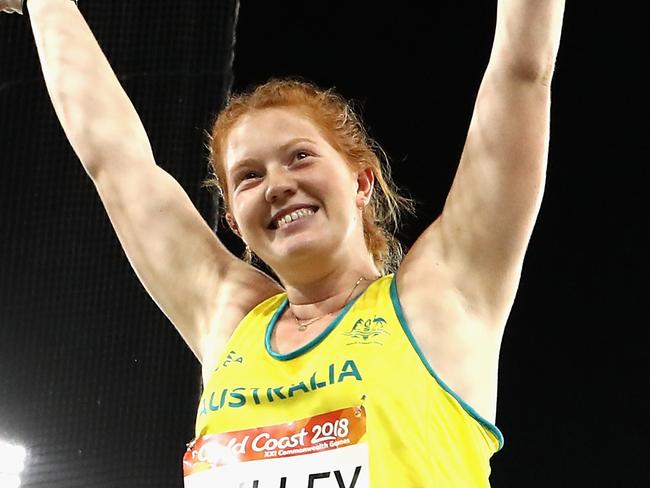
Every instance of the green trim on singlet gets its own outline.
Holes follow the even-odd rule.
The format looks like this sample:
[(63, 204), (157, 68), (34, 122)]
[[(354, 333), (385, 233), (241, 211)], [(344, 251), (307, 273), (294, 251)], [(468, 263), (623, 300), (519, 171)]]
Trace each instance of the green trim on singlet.
[(455, 398), (465, 411), (493, 434), (498, 439), (499, 445), (498, 451), (504, 446), (504, 438), (498, 427), (483, 417), (468, 404), (449, 387), (436, 373), (429, 363), (416, 341), (405, 319), (398, 295), (395, 275), (393, 275), (390, 287), (390, 295), (395, 311), (404, 331), (415, 350), (428, 371), (441, 387), (454, 398)]
[(288, 305), (288, 298), (285, 298), (272, 317), (267, 327), (265, 337), (265, 348), (268, 354), (275, 359), (284, 361), (293, 359), (307, 352), (315, 347), (319, 344), (333, 331), (356, 301), (364, 294), (366, 290), (364, 291), (347, 304), (329, 325), (318, 336), (308, 343), (291, 352), (283, 355), (272, 350), (271, 339), (273, 331), (281, 314)]

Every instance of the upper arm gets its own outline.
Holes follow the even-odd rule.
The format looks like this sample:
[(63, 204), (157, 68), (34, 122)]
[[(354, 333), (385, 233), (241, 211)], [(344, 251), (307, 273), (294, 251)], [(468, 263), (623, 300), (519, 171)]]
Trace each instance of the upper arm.
[(545, 176), (549, 130), (550, 88), (538, 81), (524, 78), (508, 71), (488, 67), (479, 91), (460, 163), (441, 215), (438, 220), (427, 229), (412, 249), (411, 261), (417, 261), (419, 266), (411, 266), (411, 271), (425, 273), (432, 267), (444, 262), (445, 272), (470, 307), (481, 316), (502, 323), (509, 312), (519, 281), (524, 256), (540, 206)]
[[(175, 179), (152, 161), (138, 161), (129, 166), (123, 165), (117, 170), (105, 170), (94, 174), (93, 180), (121, 244), (137, 276), (151, 297), (176, 328), (195, 355), (202, 362), (205, 348), (204, 341), (214, 330), (216, 317), (221, 317), (219, 327), (234, 327), (227, 319), (237, 320), (253, 305), (275, 290), (271, 280), (231, 254), (214, 234)], [(239, 296), (239, 301), (234, 304), (242, 309), (225, 308), (224, 295)], [(248, 285), (240, 283), (248, 276)]]
[(550, 94), (549, 87), (536, 80), (519, 76), (504, 69), (488, 69), (479, 92), (458, 170), (441, 216), (440, 225), (442, 244), (448, 257), (448, 262), (459, 288), (478, 309), (499, 314), (509, 310), (517, 288), (524, 257), (539, 209), (543, 192), (548, 151)]

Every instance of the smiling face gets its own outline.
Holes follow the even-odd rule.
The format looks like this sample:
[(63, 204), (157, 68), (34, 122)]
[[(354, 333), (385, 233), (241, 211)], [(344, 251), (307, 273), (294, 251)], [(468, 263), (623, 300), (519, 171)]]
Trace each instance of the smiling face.
[(369, 200), (374, 179), (371, 170), (353, 170), (341, 155), (330, 145), (314, 123), (294, 109), (282, 108), (270, 108), (250, 113), (241, 119), (229, 133), (225, 150), (225, 168), (228, 190), (229, 211), (227, 217), (229, 224), (257, 255), (280, 275), (286, 270), (305, 264), (336, 262), (344, 263), (359, 253), (368, 253), (364, 240), (360, 207)]

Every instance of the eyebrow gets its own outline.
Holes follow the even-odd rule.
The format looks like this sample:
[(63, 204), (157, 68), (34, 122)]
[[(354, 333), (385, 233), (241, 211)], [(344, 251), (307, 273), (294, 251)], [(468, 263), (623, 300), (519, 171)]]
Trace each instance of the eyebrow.
[[(304, 137), (297, 137), (299, 138), (294, 138), (283, 144), (279, 148), (280, 151), (286, 151), (290, 147), (300, 142), (308, 142), (313, 144), (317, 144), (314, 140)], [(257, 162), (257, 158), (246, 158), (236, 162), (232, 167), (231, 172), (237, 169), (241, 166), (248, 164), (252, 164)]]

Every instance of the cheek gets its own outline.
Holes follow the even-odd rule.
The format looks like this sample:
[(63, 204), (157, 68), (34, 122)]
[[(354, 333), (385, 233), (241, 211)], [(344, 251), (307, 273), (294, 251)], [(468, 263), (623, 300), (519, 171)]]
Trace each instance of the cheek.
[(254, 218), (255, 207), (249, 197), (244, 193), (236, 194), (231, 201), (231, 212), (241, 229), (242, 228), (249, 226), (252, 218)]
[(352, 224), (356, 217), (354, 198), (354, 196), (350, 196), (348, 191), (339, 187), (337, 188), (333, 188), (331, 193), (324, 199), (326, 207), (326, 214), (333, 224), (338, 226), (347, 227)]
[(333, 170), (330, 167), (328, 171), (317, 172), (311, 180), (312, 184), (319, 189), (321, 194), (325, 197), (341, 202), (348, 200), (350, 196), (354, 197), (354, 193), (356, 186), (356, 182), (348, 173), (342, 173), (340, 169)]
[(343, 175), (338, 175), (335, 177), (327, 179), (323, 184), (326, 189), (331, 200), (332, 201), (336, 202), (337, 208), (348, 210), (352, 206), (354, 206), (356, 195), (356, 184), (347, 177)]

